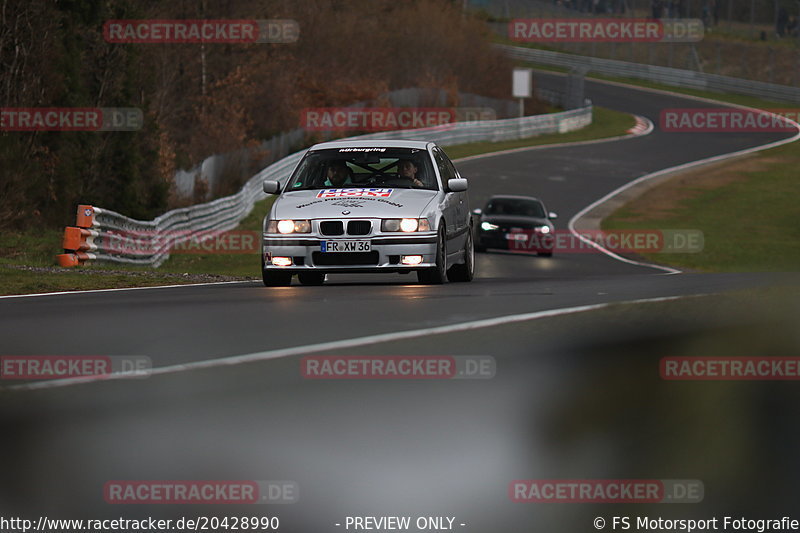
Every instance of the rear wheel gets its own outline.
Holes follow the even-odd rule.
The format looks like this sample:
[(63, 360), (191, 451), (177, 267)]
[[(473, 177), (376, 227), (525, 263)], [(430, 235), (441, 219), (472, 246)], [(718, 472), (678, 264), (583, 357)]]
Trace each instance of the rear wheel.
[(325, 274), (317, 272), (306, 272), (298, 274), (298, 279), (302, 285), (323, 285), (325, 278)]
[(470, 226), (467, 235), (464, 251), (464, 263), (455, 265), (450, 268), (447, 273), (448, 280), (452, 282), (471, 282), (474, 276), (474, 251), (472, 229)]
[(444, 283), (446, 276), (446, 243), (444, 226), (439, 230), (436, 254), (436, 266), (423, 270), (417, 271), (418, 281), (422, 284), (440, 284)]

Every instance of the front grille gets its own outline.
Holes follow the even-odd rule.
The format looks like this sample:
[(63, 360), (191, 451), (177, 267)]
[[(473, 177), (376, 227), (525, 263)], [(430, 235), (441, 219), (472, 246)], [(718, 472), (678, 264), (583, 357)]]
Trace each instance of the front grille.
[(342, 252), (338, 253), (320, 252), (313, 252), (312, 257), (313, 261), (316, 266), (343, 266), (366, 265), (377, 265), (379, 260), (379, 255), (377, 251), (369, 252)]
[(323, 235), (334, 236), (344, 235), (344, 227), (342, 221), (324, 221), (320, 223), (320, 231)]
[(348, 222), (347, 229), (347, 233), (350, 235), (366, 235), (370, 233), (371, 227), (371, 221), (354, 220)]
[(527, 231), (539, 226), (532, 223), (522, 222), (519, 223), (499, 223), (498, 225), (500, 230), (504, 232), (509, 232), (521, 230)]

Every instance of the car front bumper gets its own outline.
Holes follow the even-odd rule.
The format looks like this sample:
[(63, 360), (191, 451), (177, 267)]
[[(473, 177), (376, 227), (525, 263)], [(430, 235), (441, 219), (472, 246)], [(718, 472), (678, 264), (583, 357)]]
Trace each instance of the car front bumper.
[(526, 230), (519, 232), (510, 232), (502, 229), (490, 230), (478, 229), (476, 241), (476, 245), (482, 248), (488, 248), (522, 252), (545, 253), (552, 253), (554, 246), (554, 240), (552, 235), (544, 234), (530, 230)]
[[(437, 234), (433, 232), (421, 233), (361, 236), (348, 236), (334, 237), (309, 234), (297, 234), (286, 236), (264, 233), (262, 241), (262, 254), (264, 269), (269, 271), (310, 272), (411, 272), (435, 266), (437, 246)], [(369, 240), (371, 244), (371, 252), (322, 252), (322, 242), (337, 240)], [(422, 255), (422, 262), (415, 265), (405, 265), (401, 263), (401, 257), (410, 255)], [(272, 264), (273, 257), (288, 257), (292, 259), (291, 266), (276, 266)]]

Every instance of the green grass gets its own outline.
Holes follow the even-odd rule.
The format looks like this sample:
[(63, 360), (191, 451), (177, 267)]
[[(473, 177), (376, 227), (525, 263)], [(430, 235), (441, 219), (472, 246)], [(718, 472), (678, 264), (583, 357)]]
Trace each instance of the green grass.
[[(64, 228), (54, 229), (34, 229), (0, 234), (0, 294), (18, 294), (42, 292), (111, 288), (204, 282), (234, 279), (259, 279), (258, 250), (247, 253), (217, 253), (213, 254), (175, 253), (158, 269), (146, 267), (99, 263), (76, 269), (63, 269), (55, 266), (54, 256), (60, 251)], [(595, 107), (593, 125), (576, 132), (541, 136), (515, 141), (496, 143), (478, 143), (448, 147), (446, 151), (453, 159), (467, 156), (520, 147), (596, 139), (623, 135), (635, 122), (632, 115)], [(255, 204), (253, 211), (237, 226), (237, 231), (252, 232), (257, 240), (260, 235), (262, 218), (268, 213), (273, 197)]]
[[(767, 151), (754, 157), (762, 160), (769, 157), (772, 162), (764, 162), (765, 170), (753, 172), (740, 169), (741, 163), (734, 162), (724, 166), (725, 171), (737, 177), (735, 181), (714, 189), (692, 191), (689, 197), (681, 200), (676, 207), (661, 215), (643, 212), (635, 200), (616, 211), (602, 223), (603, 229), (651, 229), (655, 228), (698, 229), (704, 233), (704, 248), (702, 252), (678, 254), (644, 254), (646, 259), (663, 264), (704, 271), (797, 271), (800, 261), (800, 210), (797, 200), (800, 196), (800, 181), (797, 170), (800, 165), (800, 151), (796, 142)], [(651, 194), (660, 194), (658, 186)]]
[(526, 139), (490, 143), (486, 142), (472, 143), (445, 147), (444, 150), (451, 159), (456, 159), (473, 155), (494, 152), (523, 147), (528, 147), (568, 142), (575, 142), (613, 137), (625, 134), (626, 131), (635, 125), (635, 120), (632, 115), (599, 107), (594, 107), (593, 123), (589, 126), (580, 130), (562, 134), (549, 134)]
[[(199, 274), (221, 274), (246, 278), (249, 277), (260, 276), (259, 267), (259, 253), (257, 249), (252, 253), (214, 254), (181, 254), (173, 253), (170, 257), (158, 270), (169, 272)], [(260, 243), (262, 219), (267, 215), (275, 197), (269, 197), (264, 200), (256, 203), (253, 210), (245, 219), (241, 221), (236, 231), (250, 232), (254, 235), (256, 244)]]

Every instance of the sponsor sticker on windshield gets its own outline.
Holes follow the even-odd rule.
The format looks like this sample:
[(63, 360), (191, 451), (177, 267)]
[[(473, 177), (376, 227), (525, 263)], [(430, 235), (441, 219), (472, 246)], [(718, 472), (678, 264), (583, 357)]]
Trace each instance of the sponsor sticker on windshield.
[(317, 198), (389, 198), (394, 190), (390, 188), (340, 188), (338, 189), (328, 189), (320, 191), (317, 195)]

